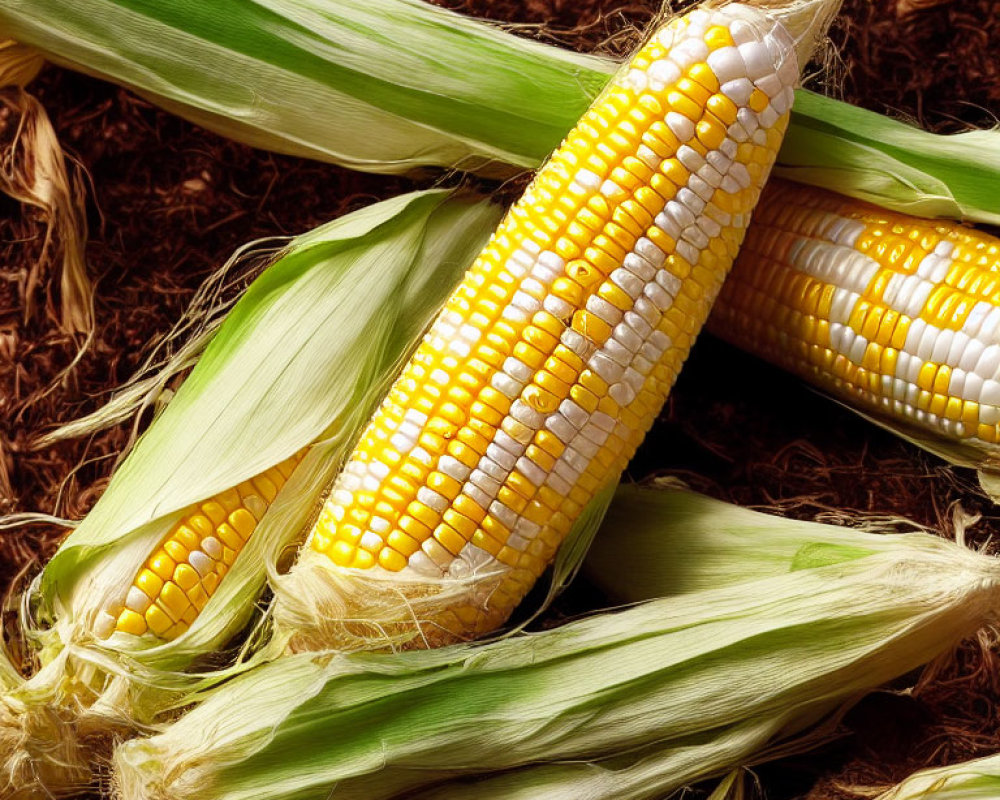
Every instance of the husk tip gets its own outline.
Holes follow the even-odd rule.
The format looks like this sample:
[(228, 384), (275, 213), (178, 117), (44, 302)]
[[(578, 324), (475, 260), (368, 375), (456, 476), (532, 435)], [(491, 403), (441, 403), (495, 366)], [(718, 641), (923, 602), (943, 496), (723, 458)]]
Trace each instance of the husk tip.
[(46, 704), (28, 705), (0, 696), (0, 795), (15, 800), (69, 796), (93, 785), (95, 778), (96, 757), (101, 751), (101, 744), (89, 736), (86, 741), (78, 736), (76, 715), (64, 709), (57, 709)]

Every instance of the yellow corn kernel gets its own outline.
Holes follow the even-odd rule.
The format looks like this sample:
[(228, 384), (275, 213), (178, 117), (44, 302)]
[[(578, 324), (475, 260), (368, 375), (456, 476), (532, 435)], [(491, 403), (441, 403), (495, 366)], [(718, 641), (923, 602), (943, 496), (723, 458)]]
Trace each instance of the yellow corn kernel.
[(168, 614), (176, 621), (181, 619), (184, 612), (189, 605), (189, 601), (181, 588), (174, 583), (167, 581), (158, 599), (159, 603)]
[(143, 635), (147, 630), (147, 624), (143, 616), (129, 609), (125, 609), (120, 614), (117, 621), (117, 630), (137, 636)]
[(174, 573), (173, 580), (182, 590), (187, 591), (189, 590), (200, 582), (200, 578), (198, 574), (192, 567), (187, 564), (179, 564)]
[(146, 611), (144, 615), (146, 625), (153, 634), (159, 637), (163, 638), (165, 633), (173, 626), (173, 621), (157, 605), (153, 604)]

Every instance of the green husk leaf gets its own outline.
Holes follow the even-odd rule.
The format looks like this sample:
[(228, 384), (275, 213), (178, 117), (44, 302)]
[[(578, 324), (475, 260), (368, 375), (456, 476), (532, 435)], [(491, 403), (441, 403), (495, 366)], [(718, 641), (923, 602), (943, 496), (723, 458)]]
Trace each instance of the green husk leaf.
[[(501, 210), (489, 202), (439, 189), (408, 194), (358, 211), (296, 238), (236, 304), (173, 400), (139, 440), (92, 511), (68, 537), (31, 587), (25, 621), (42, 668), (0, 698), (0, 784), (24, 782), (24, 769), (55, 794), (71, 791), (87, 780), (92, 759), (81, 739), (105, 740), (170, 708), (179, 696), (250, 667), (263, 656), (252, 651), (265, 637), (252, 637), (244, 652), (221, 649), (244, 626), (260, 623), (257, 602), (284, 549), (296, 539), (368, 414), (427, 323), (495, 226)], [(94, 616), (112, 600), (120, 601), (139, 569), (184, 509), (274, 465), (310, 444), (314, 444), (269, 509), (217, 591), (187, 632), (167, 643), (117, 633), (103, 642), (92, 635)]]
[(922, 770), (915, 773), (890, 790), (878, 796), (877, 800), (993, 800), (1000, 795), (1000, 754), (937, 768)]
[[(540, 44), (417, 0), (293, 0), (145, 3), (134, 0), (98, 0), (84, 8), (67, 0), (25, 0), (0, 8), (0, 29), (46, 53), (54, 61), (130, 86), (161, 105), (204, 126), (253, 145), (376, 172), (404, 172), (426, 164), (500, 174), (537, 166), (570, 130), (618, 66), (615, 61)], [(992, 223), (1000, 222), (995, 187), (1000, 175), (1000, 132), (983, 130), (944, 137), (807, 91), (800, 91), (775, 174), (842, 192), (900, 212)]]
[(44, 52), (51, 60), (125, 85), (170, 110), (212, 130), (254, 146), (376, 172), (405, 172), (427, 164), (507, 174), (539, 163), (570, 128), (604, 84), (615, 64), (507, 35), (496, 28), (417, 0), (267, 0), (253, 3), (242, 0), (176, 0), (166, 4), (134, 0), (96, 0), (84, 6), (71, 0), (27, 0), (0, 7), (0, 31)]
[[(706, 549), (701, 561), (719, 559), (714, 568), (689, 557), (690, 526), (683, 515), (661, 517), (660, 546), (664, 562), (674, 556), (680, 585), (696, 586), (702, 578), (683, 578), (684, 564), (699, 574), (729, 575), (729, 582), (573, 622), (558, 628), (487, 643), (394, 654), (296, 654), (260, 667), (203, 696), (191, 712), (155, 736), (124, 743), (114, 756), (120, 798), (232, 800), (266, 796), (275, 800), (337, 798), (653, 798), (752, 761), (761, 750), (777, 742), (794, 750), (787, 738), (815, 725), (865, 692), (932, 659), (994, 616), (1000, 586), (998, 562), (928, 534), (888, 535), (867, 555), (850, 554), (790, 571), (794, 553), (818, 544), (841, 548), (843, 531), (776, 518), (768, 524), (788, 534), (775, 569), (741, 576), (731, 565), (760, 545), (760, 525), (749, 525), (742, 535), (733, 525), (723, 546)], [(628, 548), (629, 539), (610, 519), (601, 533)]]
[[(801, 570), (840, 564), (899, 548), (899, 535), (872, 533), (806, 521), (795, 521), (746, 509), (693, 492), (675, 488), (650, 488), (632, 485), (619, 487), (605, 518), (605, 535), (596, 537), (584, 563), (584, 574), (612, 599), (621, 602), (635, 602), (664, 596), (697, 592), (734, 582), (763, 579)], [(908, 534), (914, 543), (925, 541), (922, 534)], [(670, 531), (669, 541), (664, 542), (664, 527)], [(672, 534), (675, 529), (686, 531), (683, 537)]]
[(781, 150), (774, 174), (836, 191), (893, 210), (924, 217), (939, 217), (1000, 225), (1000, 205), (995, 188), (1000, 178), (1000, 130), (981, 130), (949, 135), (933, 134), (882, 115), (806, 91), (796, 93), (792, 121)]

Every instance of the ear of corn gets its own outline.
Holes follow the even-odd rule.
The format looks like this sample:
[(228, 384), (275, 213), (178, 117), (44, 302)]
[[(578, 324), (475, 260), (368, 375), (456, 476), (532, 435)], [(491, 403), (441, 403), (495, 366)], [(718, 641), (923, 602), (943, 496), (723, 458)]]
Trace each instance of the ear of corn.
[(621, 472), (657, 415), (731, 265), (786, 126), (799, 70), (794, 42), (781, 24), (752, 7), (732, 4), (720, 11), (695, 11), (663, 26), (637, 54), (538, 174), (450, 298), (359, 440), (310, 533), (298, 563), (277, 593), (276, 620), (291, 633), (291, 647), (421, 645), (473, 638), (501, 625), (549, 563), (583, 508)]
[[(53, 60), (124, 84), (181, 115), (228, 136), (258, 146), (378, 172), (402, 172), (425, 164), (493, 172), (537, 166), (582, 114), (619, 65), (609, 59), (575, 54), (534, 42), (416, 0), (277, 0), (266, 4), (141, 4), (127, 0), (95, 0), (84, 9), (72, 0), (25, 0), (0, 7), (0, 28), (45, 51)], [(800, 90), (800, 98), (778, 169), (780, 175), (840, 191), (902, 212), (1000, 223), (994, 198), (1000, 171), (998, 132), (980, 131), (951, 136), (936, 136), (871, 112)]]
[(771, 185), (710, 322), (712, 332), (797, 374), (921, 444), (969, 466), (992, 467), (1000, 455), (1000, 339), (1000, 239), (955, 224), (923, 220), (889, 212), (824, 191), (785, 183)]
[[(288, 254), (261, 276), (237, 305), (181, 390), (136, 446), (97, 505), (48, 564), (39, 581), (40, 618), (107, 633), (104, 612), (126, 600), (127, 589), (163, 549), (172, 562), (184, 561), (182, 550), (198, 550), (191, 534), (202, 540), (212, 536), (219, 505), (238, 517), (235, 523), (248, 530), (249, 523), (236, 504), (256, 517), (263, 516), (277, 487), (273, 471), (290, 472), (288, 460), (313, 440), (343, 440), (381, 379), (391, 368), (441, 294), (442, 275), (454, 274), (456, 261), (468, 250), (492, 212), (487, 204), (445, 203), (447, 192), (434, 191), (406, 196), (372, 207), (294, 241)], [(471, 226), (467, 240), (429, 245), (424, 236), (463, 222)], [(309, 319), (298, 318), (306, 296), (311, 299)], [(282, 409), (283, 425), (273, 425), (270, 413)], [(231, 497), (234, 488), (241, 497), (260, 498), (237, 501)], [(202, 423), (207, 417), (215, 421), (209, 430)]]
[(187, 631), (208, 602), (275, 499), (305, 454), (302, 450), (268, 470), (186, 511), (140, 569), (123, 597), (100, 612), (94, 624), (94, 633), (100, 638), (109, 638), (115, 631), (138, 637), (148, 633), (163, 640), (172, 640)]
[[(858, 552), (843, 547), (845, 531), (740, 510), (745, 528), (717, 500), (647, 492), (629, 522), (659, 531), (657, 562), (675, 564), (673, 576), (692, 591), (541, 632), (486, 644), (393, 654), (294, 654), (258, 668), (205, 696), (190, 713), (158, 735), (122, 744), (115, 756), (116, 781), (122, 799), (227, 800), (264, 794), (275, 800), (327, 797), (332, 787), (344, 798), (536, 798), (540, 797), (661, 798), (680, 787), (749, 761), (778, 736), (785, 740), (861, 694), (926, 662), (994, 616), (1000, 589), (996, 561), (925, 533), (879, 536), (851, 531)], [(761, 562), (761, 530), (774, 531), (782, 543), (749, 577), (731, 567), (747, 558)], [(689, 558), (691, 514), (699, 517), (706, 540), (700, 563)], [(629, 532), (616, 526), (597, 537), (619, 540), (624, 560), (633, 560)], [(823, 550), (826, 558), (802, 560), (797, 554)], [(706, 574), (719, 576), (712, 588), (702, 586)], [(631, 488), (619, 499), (623, 504), (639, 493)]]
[[(282, 549), (300, 533), (365, 414), (370, 413), (383, 386), (461, 270), (484, 241), (500, 212), (488, 202), (464, 200), (438, 190), (415, 193), (372, 206), (296, 239), (235, 306), (193, 372), (120, 467), (98, 504), (61, 546), (34, 585), (26, 623), (42, 669), (0, 698), (0, 786), (39, 783), (55, 795), (78, 788), (94, 759), (76, 739), (133, 720), (148, 722), (193, 686), (214, 682), (247, 666), (236, 653), (216, 654), (232, 637), (259, 616), (257, 601)], [(213, 664), (216, 672), (189, 671), (197, 660)]]

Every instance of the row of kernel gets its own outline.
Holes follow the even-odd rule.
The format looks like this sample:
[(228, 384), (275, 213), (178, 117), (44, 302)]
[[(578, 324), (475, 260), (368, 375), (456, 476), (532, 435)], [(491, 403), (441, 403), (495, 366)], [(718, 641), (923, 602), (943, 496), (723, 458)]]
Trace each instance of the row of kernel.
[[(600, 298), (605, 300), (605, 308), (602, 310), (607, 314), (616, 315), (620, 315), (623, 309), (619, 308), (613, 308), (611, 309), (607, 308), (607, 302), (608, 298)], [(601, 319), (601, 322), (604, 322), (607, 327), (601, 330), (601, 333), (607, 335), (610, 331), (610, 327), (609, 322), (617, 322), (617, 317), (610, 320), (605, 319)], [(570, 483), (566, 479), (560, 476), (558, 472), (553, 473), (556, 477), (557, 480), (562, 481), (564, 485), (568, 485)], [(653, 248), (660, 253), (660, 259), (666, 254), (652, 243), (647, 241), (644, 243), (648, 245), (653, 244)], [(690, 159), (693, 157), (700, 157), (700, 154), (692, 150), (692, 148), (686, 148), (692, 153), (686, 157)], [(579, 416), (581, 420), (584, 418), (575, 407), (571, 405), (567, 408), (572, 412), (575, 412)], [(581, 458), (581, 454), (578, 453), (576, 454), (578, 462), (582, 464), (585, 460), (585, 454)], [(593, 447), (596, 443), (595, 441), (590, 439), (586, 439), (586, 437), (582, 437), (587, 440), (589, 447)], [(624, 288), (620, 284), (616, 284), (614, 288), (620, 291)], [(647, 286), (650, 285), (654, 286), (662, 292), (662, 287), (660, 287), (655, 284), (647, 284)], [(705, 163), (704, 162), (700, 163), (697, 163), (693, 166), (696, 168), (700, 167)], [(668, 238), (668, 247), (673, 244), (675, 244), (673, 240)], [(670, 303), (661, 301), (665, 309)], [(712, 231), (713, 235), (718, 235), (719, 232), (717, 228), (716, 230)], [(688, 253), (693, 257), (696, 251), (693, 250)], [(717, 183), (721, 182), (721, 176), (720, 174), (716, 181)], [(553, 416), (552, 420), (559, 420), (559, 416)], [(636, 341), (641, 341), (636, 337), (632, 334), (633, 339)], [(632, 398), (628, 397), (622, 399), (626, 402)], [(635, 286), (640, 286), (642, 282), (636, 282)], [(651, 267), (653, 274), (656, 270), (655, 267)], [(700, 206), (704, 207), (705, 203), (703, 200)], [(569, 474), (569, 477), (573, 477), (572, 470)], [(704, 246), (707, 242), (702, 241), (701, 244)], [(597, 434), (598, 442), (600, 439), (600, 434)], [(634, 396), (634, 388), (631, 392), (632, 396)], [(731, 252), (727, 252), (726, 255), (731, 255)], [(599, 415), (597, 418), (599, 421), (601, 418)], [(675, 237), (678, 232), (680, 231), (675, 231)], [(743, 188), (738, 186), (732, 188)], [(565, 463), (564, 458), (561, 463)], [(519, 478), (524, 476), (517, 475)], [(621, 363), (617, 366), (623, 366)], [(555, 424), (561, 424), (559, 421)], [(670, 277), (675, 280), (674, 276)], [(590, 423), (584, 423), (587, 424), (593, 424), (592, 422)], [(587, 430), (584, 428), (580, 430)], [(718, 188), (717, 186), (712, 188)], [(630, 256), (635, 254), (629, 254)], [(647, 279), (651, 276), (647, 276)], [(600, 338), (604, 338), (602, 335)], [(700, 207), (698, 210), (701, 211)], [(727, 186), (726, 188), (731, 188)], [(719, 163), (718, 161), (715, 163)], [(729, 250), (727, 247), (727, 251)], [(643, 298), (644, 300), (647, 298)], [(621, 305), (625, 305), (624, 303)]]
[[(402, 521), (408, 530), (394, 530), (390, 537), (395, 539), (404, 552), (399, 555), (409, 555), (405, 551), (412, 552), (415, 544), (419, 546), (420, 538), (426, 538), (427, 530), (426, 524), (406, 515), (400, 521), (400, 516), (397, 512), (390, 524)], [(564, 171), (559, 169), (558, 157), (553, 165), (557, 169), (549, 169), (544, 172), (529, 191), (526, 197), (526, 202), (522, 202), (522, 206), (543, 200), (555, 190), (563, 189), (565, 182), (562, 178)], [(504, 312), (506, 317), (513, 317), (515, 322), (524, 323), (522, 307), (538, 300), (538, 295), (543, 294), (546, 287), (535, 280), (534, 299), (529, 287), (529, 292), (520, 291), (514, 294), (512, 305), (505, 308)], [(424, 448), (414, 448), (412, 442), (397, 442), (404, 450), (410, 448), (411, 452), (415, 452), (416, 460), (432, 461), (435, 455), (440, 459), (445, 457), (440, 452), (434, 453), (434, 449), (440, 450), (443, 443), (440, 437), (427, 437), (424, 444), (436, 444), (438, 448), (432, 448), (429, 459), (424, 455), (428, 451)], [(524, 257), (522, 252), (520, 260), (516, 257), (506, 265), (515, 271), (515, 276), (520, 278), (516, 273), (518, 262), (522, 266), (532, 267), (536, 270), (540, 268), (551, 271), (546, 279), (551, 280), (552, 260), (557, 261), (556, 269), (561, 268), (561, 260), (553, 254), (547, 254), (553, 259), (549, 261), (543, 259), (541, 264), (528, 262)], [(384, 566), (391, 568), (401, 568), (405, 561), (396, 554), (400, 551), (388, 552), (382, 548), (383, 557), (381, 560)], [(607, 114), (591, 113), (585, 120), (583, 124), (588, 125), (592, 123), (605, 126), (612, 123)], [(378, 550), (381, 544), (369, 530), (360, 539), (368, 539), (363, 543), (369, 545), (369, 550), (373, 551)], [(370, 559), (366, 559), (360, 551), (354, 551), (353, 566), (366, 566), (370, 563)], [(462, 453), (460, 448), (469, 446), (461, 442), (452, 442), (449, 446), (449, 455), (456, 452)], [(424, 512), (423, 516), (428, 516), (426, 511), (434, 511), (423, 504), (412, 510), (417, 513)], [(493, 342), (500, 346), (492, 352), (502, 356), (505, 350), (504, 343)], [(517, 229), (513, 226), (508, 226), (510, 235), (517, 233), (523, 236), (526, 231)], [(456, 414), (452, 413), (449, 424), (461, 424), (464, 420), (454, 418)], [(425, 414), (423, 419), (411, 420), (413, 425), (426, 424), (427, 419)], [(516, 213), (511, 215), (509, 219), (516, 223), (523, 223), (525, 219), (519, 219)], [(346, 561), (347, 550), (342, 546), (339, 561)], [(518, 332), (516, 328), (512, 326), (511, 335), (508, 339), (515, 339)], [(550, 235), (558, 233), (561, 229), (557, 227), (549, 231)], [(445, 465), (454, 471), (454, 464), (449, 460)], [(419, 467), (413, 464), (410, 472), (417, 473)], [(385, 525), (384, 519), (377, 519), (380, 527)], [(421, 479), (426, 475), (413, 474), (414, 478)], [(414, 532), (418, 533), (418, 539), (411, 536)], [(472, 342), (468, 342), (466, 346), (467, 352)], [(533, 275), (529, 280), (534, 280), (537, 276)], [(527, 221), (530, 226), (531, 221), (530, 216)], [(490, 367), (496, 367), (494, 362)], [(448, 410), (454, 412), (454, 407)], [(431, 464), (425, 463), (425, 468)], [(425, 535), (419, 538), (421, 532)], [(449, 477), (446, 473), (444, 480)], [(477, 437), (481, 434), (473, 433)], [(521, 224), (521, 228), (527, 227)]]
[[(952, 332), (937, 330), (917, 320), (900, 334), (900, 323), (908, 321), (898, 316), (895, 328), (878, 327), (876, 342), (841, 324), (830, 322), (827, 336), (834, 353), (844, 354), (846, 360), (831, 361), (829, 350), (808, 344), (810, 356), (808, 365), (800, 361), (793, 364), (789, 356), (792, 349), (786, 340), (779, 348), (774, 343), (780, 332), (790, 336), (815, 326), (821, 332), (823, 320), (813, 320), (795, 329), (763, 308), (763, 315), (773, 323), (774, 328), (759, 323), (762, 307), (771, 299), (744, 283), (745, 274), (738, 264), (721, 305), (719, 315), (729, 315), (719, 328), (738, 332), (770, 359), (822, 380), (823, 371), (811, 369), (816, 366), (834, 370), (836, 382), (850, 384), (864, 390), (869, 404), (892, 406), (900, 413), (923, 420), (924, 412), (943, 419), (931, 422), (947, 428), (946, 420), (965, 423), (964, 429), (954, 425), (948, 430), (961, 436), (971, 426), (972, 435), (976, 435), (976, 423), (992, 428), (998, 420), (996, 404), (1000, 399), (1000, 387), (974, 369), (992, 377), (1000, 363), (1000, 348), (964, 337), (960, 339), (952, 338)], [(752, 280), (759, 282), (760, 272), (789, 271), (771, 262), (754, 265)], [(796, 297), (782, 297), (782, 302), (794, 307)], [(893, 312), (887, 310), (882, 320)], [(750, 323), (751, 309), (755, 322)], [(873, 318), (869, 313), (864, 324)], [(761, 342), (761, 335), (770, 340)]]
[[(597, 411), (592, 416), (574, 436), (560, 415), (553, 415), (547, 424), (565, 428), (567, 436), (572, 437), (571, 441), (585, 441), (584, 452), (569, 450), (569, 462), (566, 457), (561, 458), (550, 475), (548, 481), (563, 490), (572, 485), (573, 480), (579, 480), (579, 475), (575, 474), (573, 460), (578, 467), (592, 468), (597, 465), (599, 475), (608, 475), (607, 470), (624, 451), (624, 442), (621, 438), (617, 440), (617, 446), (613, 446), (603, 453), (595, 448), (600, 447), (603, 437), (608, 437), (607, 425), (614, 425), (612, 418)], [(659, 397), (653, 396), (650, 401), (640, 404), (646, 418), (646, 426), (651, 423), (652, 417), (670, 386), (676, 373), (668, 373), (660, 381)], [(647, 280), (657, 273), (656, 264), (644, 260), (643, 256), (633, 253), (629, 257), (635, 256), (639, 262), (645, 265), (644, 269), (648, 270)], [(662, 351), (647, 352), (653, 362), (644, 360), (642, 356), (635, 354), (633, 358), (642, 359), (646, 362), (644, 372), (648, 372), (650, 367), (662, 356)], [(658, 250), (645, 249), (645, 253), (661, 264), (665, 261), (665, 253), (658, 251), (658, 256), (651, 255)], [(669, 277), (671, 286), (676, 289), (680, 282), (666, 270), (660, 270), (660, 275)], [(717, 278), (713, 281), (714, 287), (703, 287), (703, 293), (707, 294), (716, 290), (721, 279)], [(628, 334), (637, 345), (642, 343), (642, 339), (632, 329)], [(576, 413), (581, 422), (586, 417), (570, 405), (567, 410)], [(668, 298), (668, 302), (661, 301), (662, 305), (661, 311), (666, 310), (671, 304), (673, 298)], [(638, 315), (639, 325), (649, 326), (649, 322)], [(601, 455), (611, 455), (607, 463), (602, 463)], [(648, 298), (639, 298), (637, 294), (632, 300), (648, 302)], [(651, 307), (646, 313), (655, 313), (655, 309)], [(593, 485), (587, 488), (595, 489), (597, 485)], [(661, 330), (654, 332), (662, 336)], [(621, 347), (622, 351), (627, 352), (627, 348)], [(628, 402), (633, 398), (629, 397), (624, 402)], [(700, 313), (704, 316), (704, 308)], [(639, 437), (644, 431), (639, 431)], [(668, 295), (663, 295), (666, 300)], [(664, 337), (664, 342), (669, 341)], [(624, 366), (620, 362), (618, 366)], [(637, 377), (641, 377), (634, 371)], [(607, 389), (606, 383), (603, 389)], [(587, 460), (588, 455), (591, 460)]]
[[(446, 501), (452, 500), (457, 507), (447, 507), (441, 518), (447, 520), (436, 528), (435, 539), (451, 556), (455, 556), (485, 516), (484, 505), (488, 506), (489, 496), (482, 486), (495, 490), (500, 466), (487, 456), (497, 454), (503, 444), (510, 446), (514, 441), (505, 431), (496, 430), (493, 439), (500, 437), (500, 441), (490, 441), (486, 448), (496, 448), (493, 454), (470, 452), (465, 455), (478, 455), (487, 462), (482, 465), (488, 469), (493, 468), (493, 476), (480, 469), (473, 476), (470, 464), (450, 464), (453, 479), (474, 477), (475, 481), (468, 483), (462, 499), (444, 497), (444, 503), (433, 496), (426, 498), (444, 505)], [(509, 356), (505, 365), (507, 369), (496, 376), (491, 387), (507, 399), (502, 399), (493, 394), (491, 398), (495, 405), (501, 402), (500, 413), (512, 410), (506, 403), (515, 401), (512, 395), (522, 386), (518, 378), (526, 378), (525, 372), (537, 370), (540, 365), (536, 361), (552, 350), (555, 340), (546, 338), (560, 333), (563, 326), (560, 318), (569, 316), (563, 301), (556, 294), (554, 299), (534, 297), (535, 305), (529, 305), (524, 311), (532, 314), (531, 323), (537, 323), (525, 328), (525, 347), (516, 355), (529, 356), (530, 365), (514, 355)], [(513, 407), (514, 414), (527, 415), (533, 412), (543, 414), (554, 397), (551, 389), (567, 385), (554, 374), (559, 371), (565, 377), (565, 353), (563, 358), (550, 363), (552, 370), (540, 372), (531, 392), (526, 395), (527, 408)], [(616, 153), (608, 149), (608, 145), (600, 144), (596, 153), (588, 153), (582, 148), (568, 149), (577, 165), (584, 164), (579, 171), (577, 185), (585, 189), (579, 182), (580, 172), (584, 183), (588, 181), (587, 166), (602, 172), (615, 171), (614, 163), (607, 163), (616, 157)], [(601, 248), (613, 248), (610, 238), (593, 237), (593, 230), (585, 234), (586, 228), (576, 231), (577, 222), (563, 219), (568, 236), (555, 246), (568, 255), (573, 252), (573, 245), (585, 238), (595, 240), (595, 247), (588, 254), (601, 252)], [(428, 529), (425, 524), (424, 550), (430, 550), (430, 555), (439, 555), (435, 562), (447, 560), (446, 554), (436, 552), (437, 548), (425, 537)], [(607, 118), (597, 109), (583, 124), (607, 124)], [(589, 215), (583, 215), (584, 220), (593, 226), (595, 221), (609, 223), (596, 216), (593, 209), (588, 209)], [(626, 139), (619, 142), (611, 137), (611, 145), (635, 146)], [(528, 200), (536, 199), (534, 190), (529, 190)], [(617, 233), (620, 241), (623, 231), (611, 230), (612, 235)], [(557, 253), (548, 253), (552, 259), (561, 258)], [(597, 205), (597, 211), (606, 210)], [(618, 107), (619, 113), (626, 109)]]
[(204, 503), (195, 511), (184, 516), (140, 570), (117, 613), (102, 612), (96, 626), (96, 633), (104, 639), (116, 630), (138, 636), (149, 632), (163, 639), (173, 639), (188, 629), (214, 592), (301, 457), (298, 453), (291, 459)]

